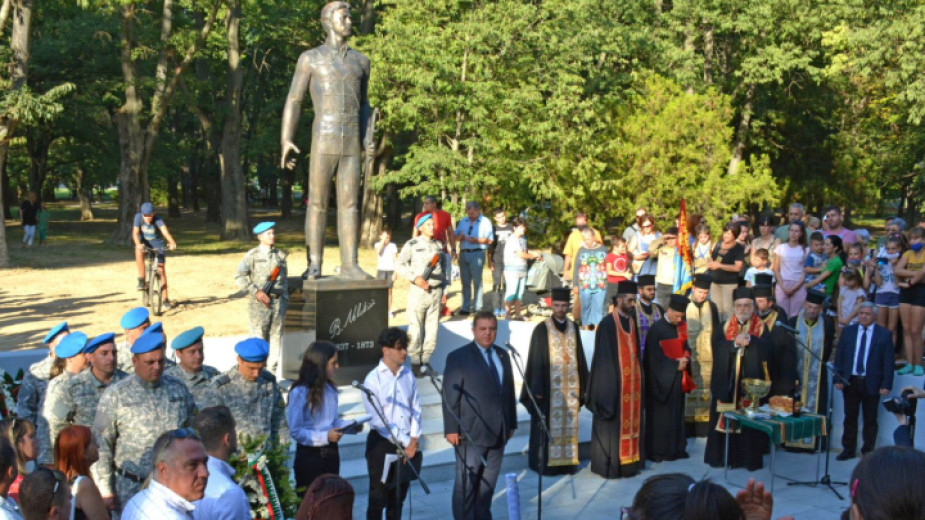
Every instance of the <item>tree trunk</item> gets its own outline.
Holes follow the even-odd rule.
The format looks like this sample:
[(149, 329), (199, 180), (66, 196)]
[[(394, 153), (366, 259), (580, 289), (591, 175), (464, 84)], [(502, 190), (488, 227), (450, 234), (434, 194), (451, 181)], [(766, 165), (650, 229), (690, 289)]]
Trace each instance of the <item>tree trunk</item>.
[[(401, 224), (402, 202), (399, 193), (398, 186), (394, 184), (389, 184), (386, 191), (386, 197), (388, 202), (387, 207), (387, 218), (388, 226), (393, 232), (399, 228)], [(380, 174), (384, 173), (384, 169), (380, 169)], [(417, 214), (416, 212), (412, 212), (412, 217)], [(381, 168), (385, 168), (386, 165), (381, 165)]]
[(704, 84), (708, 86), (713, 84), (714, 54), (714, 29), (712, 25), (707, 25), (704, 30), (703, 36), (704, 44), (704, 67), (703, 76)]
[[(361, 242), (364, 247), (372, 247), (378, 239), (381, 232), (383, 221), (383, 200), (381, 192), (372, 188), (373, 179), (385, 173), (386, 167), (391, 154), (391, 146), (389, 136), (383, 135), (376, 148), (376, 159), (370, 165), (369, 171), (365, 172), (363, 190), (361, 228)], [(373, 171), (378, 172), (374, 176)]]
[(281, 219), (290, 219), (292, 216), (292, 201), (293, 187), (295, 172), (291, 169), (283, 169), (280, 173), (280, 197), (279, 206), (281, 210)]
[(736, 175), (739, 166), (743, 159), (750, 126), (750, 120), (752, 116), (755, 85), (750, 85), (747, 90), (745, 103), (742, 110), (741, 119), (736, 132), (736, 140), (727, 170), (727, 176), (732, 176)]
[(241, 19), (241, 0), (232, 0), (229, 5), (226, 20), (227, 47), (226, 108), (225, 120), (223, 124), (220, 160), (221, 166), (222, 228), (221, 236), (222, 240), (250, 240), (250, 231), (247, 224), (247, 210), (244, 173), (241, 154), (242, 116), (241, 102), (244, 70), (240, 62), (240, 53), (239, 30)]
[(205, 199), (207, 207), (206, 212), (206, 222), (221, 223), (221, 190), (213, 189), (209, 187), (215, 186), (219, 183), (221, 178), (220, 169), (215, 156), (211, 154), (207, 154), (204, 158), (201, 179), (206, 187), (205, 192)]
[(10, 180), (7, 171), (7, 165), (8, 143), (0, 143), (0, 188), (3, 194), (0, 198), (0, 203), (4, 207), (2, 212), (4, 219), (12, 219), (11, 207), (15, 206), (16, 199), (10, 187)]
[(180, 199), (178, 187), (178, 178), (176, 173), (171, 172), (167, 174), (167, 180), (168, 214), (168, 218), (181, 218), (180, 205)]
[[(149, 197), (148, 171), (151, 153), (155, 144), (168, 107), (184, 72), (191, 63), (211, 30), (221, 2), (216, 0), (205, 23), (200, 29), (196, 39), (182, 54), (169, 44), (172, 36), (175, 0), (163, 0), (161, 8), (160, 49), (154, 75), (154, 86), (149, 105), (150, 111), (147, 125), (142, 127), (141, 118), (145, 105), (139, 86), (143, 82), (134, 59), (138, 44), (135, 23), (135, 4), (128, 3), (121, 6), (121, 66), (126, 99), (114, 117), (118, 129), (120, 144), (119, 198), (118, 227), (110, 238), (113, 243), (126, 244), (130, 238), (134, 215), (143, 201)], [(175, 63), (177, 57), (182, 57), (182, 61)]]
[(34, 192), (42, 200), (47, 200), (47, 193), (44, 188), (47, 172), (48, 154), (51, 140), (47, 134), (40, 130), (34, 130), (26, 132), (26, 140), (27, 148), (30, 158), (30, 167), (28, 183), (29, 187), (29, 191)]
[(80, 221), (92, 221), (94, 217), (91, 206), (92, 186), (88, 188), (84, 188), (83, 184), (84, 170), (80, 167), (75, 168), (74, 182), (79, 201), (80, 209)]
[(6, 202), (6, 195), (9, 188), (8, 179), (6, 173), (6, 162), (7, 143), (0, 144), (0, 176), (2, 176), (2, 182), (0, 182), (0, 205), (4, 211), (0, 211), (0, 268), (7, 268), (11, 266), (6, 239), (6, 227), (5, 223), (9, 210), (9, 206)]

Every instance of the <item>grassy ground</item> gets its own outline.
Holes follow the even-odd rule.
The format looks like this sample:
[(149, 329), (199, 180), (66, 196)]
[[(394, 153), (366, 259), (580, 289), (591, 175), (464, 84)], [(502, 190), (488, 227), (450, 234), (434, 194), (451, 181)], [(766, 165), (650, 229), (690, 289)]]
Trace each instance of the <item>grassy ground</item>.
[[(62, 320), (67, 320), (72, 330), (82, 330), (91, 336), (110, 331), (120, 333), (118, 322), (125, 310), (140, 304), (140, 294), (135, 289), (137, 273), (130, 247), (112, 245), (105, 242), (116, 226), (116, 207), (112, 204), (94, 205), (94, 222), (80, 222), (77, 203), (60, 202), (48, 205), (51, 213), (47, 243), (41, 247), (21, 248), (22, 230), (17, 220), (8, 221), (7, 238), (14, 268), (0, 272), (0, 351), (37, 346), (48, 329)], [(206, 222), (203, 212), (184, 212), (180, 219), (165, 219), (178, 244), (178, 250), (168, 254), (167, 271), (170, 298), (177, 306), (161, 317), (169, 337), (197, 325), (205, 326), (208, 335), (221, 336), (247, 333), (246, 299), (233, 283), (234, 272), (244, 253), (257, 244), (253, 242), (219, 241), (219, 224)], [(297, 213), (292, 219), (278, 222), (277, 246), (290, 252), (288, 263), (291, 277), (302, 273), (306, 265), (302, 215)], [(323, 274), (330, 275), (340, 263), (332, 216), (329, 223)], [(398, 280), (394, 289), (395, 326), (406, 323), (404, 311), (408, 284)], [(376, 273), (376, 258), (372, 249), (360, 249), (359, 262), (368, 273)], [(250, 225), (265, 220), (279, 220), (279, 212), (251, 210)], [(450, 289), (450, 309), (460, 305), (458, 281)], [(408, 237), (396, 237), (396, 243), (401, 245)], [(486, 269), (486, 284), (490, 288), (490, 274)]]

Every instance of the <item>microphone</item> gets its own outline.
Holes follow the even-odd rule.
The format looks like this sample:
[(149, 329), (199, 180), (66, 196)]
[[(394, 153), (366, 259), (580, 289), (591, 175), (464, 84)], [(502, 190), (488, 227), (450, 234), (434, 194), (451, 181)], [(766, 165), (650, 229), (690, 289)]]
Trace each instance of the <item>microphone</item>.
[(353, 387), (363, 392), (369, 396), (371, 396), (372, 392), (362, 384), (360, 383), (356, 380), (354, 380), (351, 385)]
[(521, 357), (518, 351), (508, 342), (507, 341), (504, 345), (504, 349), (509, 353), (515, 356)]
[(798, 330), (788, 325), (781, 321), (776, 321), (775, 325), (778, 327), (782, 328), (784, 330), (793, 334), (799, 334)]
[(421, 366), (420, 371), (421, 374), (430, 377), (439, 377), (439, 373), (428, 364), (425, 363)]

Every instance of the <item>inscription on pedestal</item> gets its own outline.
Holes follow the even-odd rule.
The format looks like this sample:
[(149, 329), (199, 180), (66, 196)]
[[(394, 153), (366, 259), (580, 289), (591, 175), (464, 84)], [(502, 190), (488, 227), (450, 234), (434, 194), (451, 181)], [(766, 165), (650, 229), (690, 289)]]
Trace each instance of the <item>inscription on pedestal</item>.
[(338, 385), (350, 384), (353, 380), (362, 381), (367, 373), (377, 364), (381, 356), (376, 341), (381, 331), (388, 326), (388, 292), (387, 282), (379, 280), (343, 280), (335, 277), (303, 282), (302, 289), (291, 294), (285, 322), (282, 362), (284, 378), (296, 380), (304, 351), (313, 340), (327, 340), (337, 345), (340, 368), (336, 377)]

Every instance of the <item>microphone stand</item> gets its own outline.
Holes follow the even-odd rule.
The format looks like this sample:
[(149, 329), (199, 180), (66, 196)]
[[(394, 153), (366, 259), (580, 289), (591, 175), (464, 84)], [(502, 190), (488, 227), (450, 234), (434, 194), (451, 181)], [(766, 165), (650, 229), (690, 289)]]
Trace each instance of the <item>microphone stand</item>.
[(400, 511), (402, 502), (401, 497), (401, 466), (398, 462), (408, 465), (417, 478), (426, 495), (431, 493), (429, 488), (412, 462), (405, 452), (403, 446), (390, 427), (388, 422), (385, 417), (384, 410), (377, 396), (366, 388), (360, 388), (369, 400), (372, 407), (382, 423), (389, 433), (389, 439), (395, 448), (398, 459), (396, 462), (395, 479), (395, 501), (396, 513)]
[[(841, 384), (847, 385), (851, 384), (838, 372), (833, 363), (827, 363), (800, 340), (799, 335), (789, 331), (792, 334), (797, 345), (807, 352), (832, 374), (835, 376), (829, 378), (829, 391), (826, 406), (827, 408), (826, 419), (830, 428), (832, 424), (832, 416), (833, 410), (832, 403), (834, 392), (835, 377), (837, 377)], [(818, 481), (788, 482), (787, 485), (797, 485), (810, 486), (814, 487), (820, 484), (827, 486), (840, 500), (844, 500), (842, 496), (834, 487), (836, 485), (847, 485), (846, 482), (832, 481), (830, 474), (830, 439), (826, 439), (825, 460), (825, 472), (822, 478)], [(820, 315), (817, 319), (824, 320), (824, 316)], [(824, 440), (820, 438), (820, 443)]]
[[(434, 370), (430, 367), (426, 373), (432, 384), (440, 395), (444, 410), (449, 411), (460, 430), (463, 440), (463, 461), (465, 469), (465, 477), (462, 482), (463, 508), (463, 519), (469, 518), (468, 517), (467, 483), (470, 477), (470, 469), (467, 464), (468, 445), (472, 442), (470, 436), (464, 427), (460, 418), (450, 406), (448, 406), (442, 385), (438, 385), (433, 374)], [(487, 461), (481, 453), (477, 452), (481, 465), (487, 467)], [(457, 445), (453, 450), (459, 450)]]
[(523, 386), (526, 390), (535, 411), (544, 434), (541, 439), (541, 444), (538, 456), (538, 490), (537, 499), (538, 503), (537, 520), (542, 519), (542, 499), (543, 489), (542, 485), (543, 477), (543, 472), (545, 468), (545, 457), (548, 443), (554, 441), (548, 429), (546, 418), (538, 404), (533, 393), (526, 380), (524, 370), (521, 363), (520, 354), (508, 343), (504, 344), (514, 360), (518, 370), (522, 377)]

